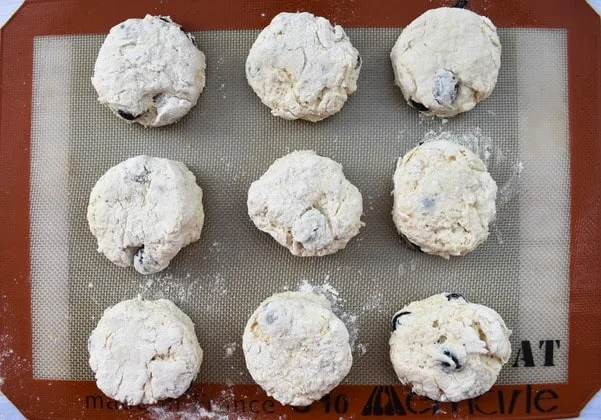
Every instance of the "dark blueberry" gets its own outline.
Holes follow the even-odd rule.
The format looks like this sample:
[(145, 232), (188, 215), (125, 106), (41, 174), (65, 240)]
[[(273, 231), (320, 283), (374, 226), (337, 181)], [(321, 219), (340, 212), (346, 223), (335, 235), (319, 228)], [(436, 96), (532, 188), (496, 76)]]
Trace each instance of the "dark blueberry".
[(357, 61), (355, 67), (355, 69), (359, 69), (361, 67), (362, 61), (361, 57), (359, 54), (357, 57)]
[(394, 331), (396, 330), (397, 322), (398, 319), (402, 316), (411, 314), (412, 313), (408, 311), (405, 311), (395, 314), (392, 320), (393, 330)]
[(159, 104), (163, 102), (165, 96), (164, 93), (161, 93), (154, 95), (152, 99), (155, 104)]
[(138, 266), (142, 267), (143, 266), (144, 256), (144, 245), (142, 245), (137, 251), (134, 256), (134, 259), (137, 261), (138, 265)]
[(247, 71), (250, 76), (253, 77), (257, 76), (260, 72), (261, 71), (261, 67), (256, 65), (250, 64), (247, 67)]
[(411, 99), (410, 102), (412, 106), (418, 110), (423, 112), (427, 112), (429, 110), (426, 106), (419, 102), (417, 102)]
[(450, 293), (446, 296), (448, 300), (449, 301), (457, 299), (462, 299), (465, 301), (467, 301), (463, 295), (459, 293)]
[[(443, 351), (443, 354), (451, 359), (455, 365), (454, 368), (458, 370), (462, 368), (462, 366), (459, 361), (455, 354), (447, 350)], [(450, 363), (442, 361), (441, 364), (446, 367), (450, 367)]]
[(117, 112), (119, 116), (126, 120), (131, 121), (136, 119), (143, 115), (144, 113), (134, 116), (134, 115), (126, 111), (122, 110), (118, 110)]
[(409, 249), (420, 252), (423, 252), (420, 248), (409, 240), (406, 236), (401, 233), (400, 232), (400, 237), (401, 239)]
[(272, 311), (268, 311), (265, 317), (265, 319), (268, 324), (272, 324), (278, 317), (277, 318), (277, 314)]
[(440, 105), (447, 106), (451, 105), (456, 98), (458, 91), (458, 80), (452, 72), (445, 70), (441, 70), (436, 73), (433, 86), (432, 93), (435, 99)]
[(468, 3), (468, 0), (458, 0), (456, 4), (452, 7), (457, 8), (466, 8)]
[(435, 200), (433, 198), (427, 197), (422, 200), (422, 204), (424, 208), (429, 209), (433, 208), (435, 204)]
[(138, 183), (147, 183), (148, 181), (148, 177), (149, 171), (146, 166), (144, 166), (144, 170), (142, 173), (138, 174), (133, 177), (133, 180)]

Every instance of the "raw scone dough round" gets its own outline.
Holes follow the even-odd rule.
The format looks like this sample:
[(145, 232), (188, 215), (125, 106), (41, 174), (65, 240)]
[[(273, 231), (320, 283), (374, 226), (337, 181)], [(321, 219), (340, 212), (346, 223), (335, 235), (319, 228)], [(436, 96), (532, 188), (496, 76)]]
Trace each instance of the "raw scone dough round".
[(444, 7), (427, 11), (412, 22), (402, 32), (390, 53), (395, 76), (395, 82), (401, 89), (406, 102), (425, 114), (448, 117), (470, 110), (479, 102), (487, 98), (495, 87), (500, 65), (501, 47), (496, 28), (489, 19), (464, 9)]
[(412, 386), (412, 392), (439, 401), (458, 401), (478, 396), (489, 390), (495, 382), (502, 367), (509, 359), (511, 352), (509, 337), (511, 333), (498, 313), (483, 305), (468, 303), (461, 295), (454, 293), (444, 293), (411, 303), (396, 313), (393, 319), (393, 332), (390, 339), (390, 356), (395, 372), (403, 384)]
[(110, 31), (100, 50), (95, 66), (92, 82), (99, 96), (98, 101), (107, 106), (117, 115), (130, 122), (136, 122), (146, 126), (161, 126), (173, 123), (183, 117), (196, 103), (205, 85), (205, 55), (195, 46), (192, 36), (183, 32), (177, 24), (168, 17), (146, 15), (145, 19), (129, 19), (113, 27)]
[(287, 119), (302, 119), (315, 122), (324, 119), (340, 111), (350, 94), (354, 93), (361, 66), (361, 59), (358, 52), (352, 45), (342, 27), (338, 25), (332, 26), (327, 19), (307, 13), (279, 13), (260, 34), (250, 50), (246, 63), (246, 74), (248, 82), (263, 103), (272, 109), (272, 114)]
[(248, 194), (248, 214), (259, 229), (268, 233), (282, 245), (288, 248), (292, 254), (299, 256), (321, 256), (334, 253), (345, 247), (349, 240), (357, 234), (363, 225), (361, 221), (362, 209), (362, 197), (358, 189), (345, 178), (340, 164), (328, 158), (319, 156), (314, 151), (296, 151), (275, 161), (260, 179), (251, 184)]
[(88, 345), (90, 367), (94, 371), (98, 388), (109, 397), (130, 405), (151, 404), (166, 398), (177, 398), (186, 391), (197, 374), (203, 359), (203, 353), (196, 337), (192, 321), (173, 302), (163, 299), (151, 301), (138, 298), (121, 302), (107, 309), (89, 338)]
[(274, 295), (262, 302), (247, 322), (243, 336), (243, 349), (248, 370), (253, 378), (269, 395), (284, 405), (305, 406), (321, 398), (340, 383), (348, 373), (352, 364), (352, 357), (348, 330), (342, 321), (332, 312), (330, 304), (325, 297), (309, 292), (286, 292)]
[(398, 161), (394, 177), (394, 193), (393, 220), (400, 234), (423, 251), (446, 258), (465, 255), (487, 239), (489, 232), (489, 224), (495, 219), (497, 186), (482, 160), (466, 147), (444, 140), (439, 140), (425, 143), (414, 148)]
[(129, 159), (109, 169), (97, 182), (90, 195), (87, 217), (90, 229), (98, 242), (98, 251), (104, 254), (112, 262), (120, 266), (133, 266), (140, 274), (150, 274), (163, 270), (182, 248), (199, 239), (204, 220), (202, 201), (202, 190), (196, 183), (195, 177), (183, 163), (166, 159), (146, 156), (138, 156)]

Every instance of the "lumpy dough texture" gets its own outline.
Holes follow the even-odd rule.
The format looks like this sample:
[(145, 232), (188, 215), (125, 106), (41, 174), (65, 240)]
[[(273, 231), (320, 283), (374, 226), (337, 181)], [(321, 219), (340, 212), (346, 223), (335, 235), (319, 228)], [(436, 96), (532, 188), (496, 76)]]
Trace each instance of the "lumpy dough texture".
[(340, 111), (350, 94), (356, 90), (361, 64), (361, 59), (358, 52), (352, 45), (342, 27), (338, 25), (332, 26), (327, 19), (307, 13), (279, 13), (260, 34), (250, 50), (246, 64), (246, 74), (248, 82), (263, 103), (271, 109), (273, 115), (288, 119), (302, 119), (315, 122), (328, 117)]
[(92, 332), (88, 342), (90, 368), (94, 371), (98, 388), (109, 397), (130, 405), (151, 404), (166, 398), (177, 398), (186, 391), (197, 374), (203, 359), (203, 353), (195, 335), (193, 322), (173, 302), (163, 299), (148, 302), (139, 298), (121, 302), (105, 311), (97, 326)]
[(110, 261), (120, 266), (133, 266), (140, 274), (150, 274), (163, 270), (182, 248), (199, 239), (204, 221), (204, 215), (202, 203), (202, 190), (196, 183), (195, 177), (183, 163), (165, 159), (146, 156), (139, 156), (129, 159), (108, 170), (97, 182), (90, 195), (87, 217), (91, 232), (97, 239), (99, 252), (103, 253)]
[(328, 158), (319, 156), (312, 151), (296, 151), (275, 161), (260, 179), (251, 184), (248, 194), (248, 214), (259, 229), (266, 232), (297, 256), (321, 256), (333, 253), (343, 248), (356, 235), (363, 224), (361, 220), (362, 210), (362, 197), (358, 189), (345, 178), (341, 165)]
[(409, 304), (396, 313), (393, 322), (393, 331), (390, 340), (390, 358), (397, 376), (404, 385), (411, 385), (414, 393), (439, 401), (458, 401), (475, 397), (488, 391), (495, 382), (502, 367), (509, 359), (511, 352), (509, 337), (511, 333), (498, 313), (483, 305), (468, 303), (461, 295), (444, 293)]
[(194, 44), (192, 37), (181, 30), (179, 25), (171, 21), (169, 17), (158, 17), (148, 15), (143, 19), (129, 19), (112, 28), (101, 48), (96, 62), (92, 82), (99, 96), (99, 102), (109, 107), (116, 115), (130, 122), (136, 122), (146, 126), (161, 126), (173, 123), (185, 115), (196, 103), (205, 85), (205, 56)]
[(400, 234), (423, 251), (446, 258), (465, 255), (485, 241), (489, 234), (489, 224), (495, 219), (497, 186), (482, 160), (469, 149), (446, 140), (438, 140), (425, 143), (413, 149), (398, 161), (394, 177), (394, 193), (393, 220)]
[(501, 45), (494, 25), (489, 19), (462, 8), (440, 8), (427, 11), (412, 22), (402, 32), (390, 53), (395, 76), (395, 83), (400, 87), (406, 102), (426, 114), (447, 117), (470, 110), (479, 102), (487, 98), (493, 90), (496, 84), (500, 65)]
[(286, 292), (274, 295), (263, 302), (248, 320), (243, 337), (243, 349), (248, 370), (253, 378), (268, 394), (284, 405), (305, 406), (321, 398), (340, 383), (348, 373), (352, 364), (352, 357), (348, 331), (343, 322), (332, 312), (329, 302), (325, 297), (309, 292)]

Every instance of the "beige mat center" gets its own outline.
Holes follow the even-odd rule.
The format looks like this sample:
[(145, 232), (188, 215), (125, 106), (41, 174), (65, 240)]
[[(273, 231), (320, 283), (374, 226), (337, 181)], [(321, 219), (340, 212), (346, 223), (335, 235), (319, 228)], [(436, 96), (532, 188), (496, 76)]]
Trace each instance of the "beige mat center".
[[(81, 380), (94, 378), (88, 365), (87, 338), (106, 307), (139, 294), (146, 298), (168, 297), (193, 319), (205, 356), (198, 380), (205, 382), (251, 383), (240, 346), (242, 331), (249, 315), (266, 296), (287, 289), (296, 289), (304, 279), (315, 285), (327, 283), (339, 292), (344, 319), (357, 334), (354, 346), (354, 363), (346, 384), (396, 383), (388, 356), (391, 315), (406, 303), (444, 291), (461, 292), (470, 300), (496, 308), (512, 330), (514, 355), (499, 377), (501, 383), (563, 382), (567, 379), (569, 224), (569, 172), (566, 76), (566, 32), (561, 30), (509, 29), (500, 31), (503, 53), (499, 82), (491, 97), (472, 111), (447, 121), (421, 117), (406, 105), (394, 83), (388, 54), (400, 29), (348, 29), (348, 34), (364, 59), (358, 89), (339, 114), (317, 124), (273, 118), (246, 83), (243, 63), (258, 31), (218, 31), (194, 33), (207, 58), (207, 86), (197, 106), (184, 119), (172, 126), (152, 130), (122, 122), (98, 103), (90, 79), (103, 36), (44, 37), (35, 39), (31, 179), (31, 261), (34, 377)], [(194, 172), (203, 190), (206, 221), (201, 240), (181, 251), (166, 271), (145, 278), (133, 270), (116, 267), (98, 253), (86, 220), (87, 199), (96, 180), (112, 166), (139, 153), (183, 161)], [(396, 160), (429, 134), (443, 131), (459, 134), (479, 148), (501, 190), (497, 223), (488, 241), (469, 256), (448, 261), (411, 251), (402, 245), (390, 217), (392, 178)], [(299, 149), (312, 149), (343, 164), (346, 177), (363, 192), (365, 229), (343, 251), (328, 257), (305, 259), (295, 257), (252, 224), (245, 211), (248, 186), (278, 157)], [(545, 357), (549, 339), (554, 353), (551, 363)], [(521, 162), (523, 169), (517, 185), (515, 176)]]

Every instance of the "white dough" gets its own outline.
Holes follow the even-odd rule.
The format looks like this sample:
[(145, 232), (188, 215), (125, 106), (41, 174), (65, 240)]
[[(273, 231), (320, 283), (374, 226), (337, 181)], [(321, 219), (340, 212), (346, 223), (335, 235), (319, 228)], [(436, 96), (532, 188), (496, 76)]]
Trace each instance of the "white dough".
[(393, 322), (394, 330), (390, 339), (390, 356), (395, 372), (403, 384), (412, 386), (412, 392), (439, 401), (458, 401), (476, 397), (488, 391), (495, 382), (502, 367), (508, 360), (511, 354), (511, 347), (509, 337), (511, 333), (498, 313), (483, 305), (468, 303), (461, 295), (444, 293), (432, 296), (424, 300), (411, 303), (396, 313)]
[(265, 105), (272, 109), (272, 114), (287, 119), (302, 119), (315, 122), (328, 117), (340, 111), (350, 94), (354, 93), (361, 66), (361, 59), (358, 52), (352, 45), (342, 27), (338, 25), (332, 26), (327, 19), (307, 13), (279, 13), (260, 34), (250, 50), (246, 63), (246, 76), (249, 84)]
[(113, 27), (101, 47), (95, 66), (92, 82), (99, 96), (99, 102), (109, 107), (115, 114), (128, 121), (140, 123), (145, 126), (161, 126), (173, 123), (183, 117), (196, 103), (205, 85), (205, 56), (194, 44), (192, 36), (183, 32), (178, 24), (172, 22), (170, 18), (146, 15), (145, 19), (129, 19)]
[(150, 274), (163, 270), (182, 248), (199, 239), (204, 220), (202, 201), (202, 190), (196, 183), (195, 177), (183, 163), (161, 158), (138, 156), (124, 161), (108, 170), (97, 182), (90, 195), (87, 217), (91, 232), (97, 239), (99, 252), (103, 253), (110, 261), (120, 266), (133, 266), (140, 274)]
[(412, 22), (402, 32), (390, 53), (395, 76), (395, 82), (401, 89), (406, 102), (428, 115), (450, 117), (473, 108), (477, 103), (487, 98), (495, 87), (500, 65), (501, 47), (496, 28), (489, 19), (464, 9), (444, 7), (427, 11)]
[(330, 304), (325, 297), (309, 292), (286, 292), (274, 295), (262, 302), (247, 322), (243, 336), (243, 349), (248, 370), (253, 378), (269, 395), (284, 405), (305, 406), (321, 398), (340, 383), (348, 373), (352, 364), (352, 357), (348, 331), (343, 322), (332, 312)]
[(88, 340), (89, 362), (91, 368), (94, 372), (98, 388), (108, 397), (130, 405), (153, 404), (162, 399), (179, 397), (186, 391), (197, 374), (203, 359), (203, 353), (195, 335), (193, 322), (173, 302), (163, 299), (149, 301), (138, 298), (121, 302), (106, 310)]
[(266, 232), (297, 256), (321, 256), (333, 253), (344, 248), (364, 224), (361, 222), (362, 208), (362, 197), (358, 189), (345, 178), (341, 165), (328, 158), (319, 156), (314, 151), (296, 151), (275, 161), (260, 179), (251, 184), (248, 194), (248, 214), (259, 229)]
[(465, 255), (485, 241), (489, 234), (489, 224), (495, 220), (497, 186), (481, 159), (467, 148), (445, 140), (440, 140), (425, 143), (413, 149), (398, 161), (394, 177), (394, 192), (393, 219), (398, 231), (410, 242), (425, 252), (446, 258)]

